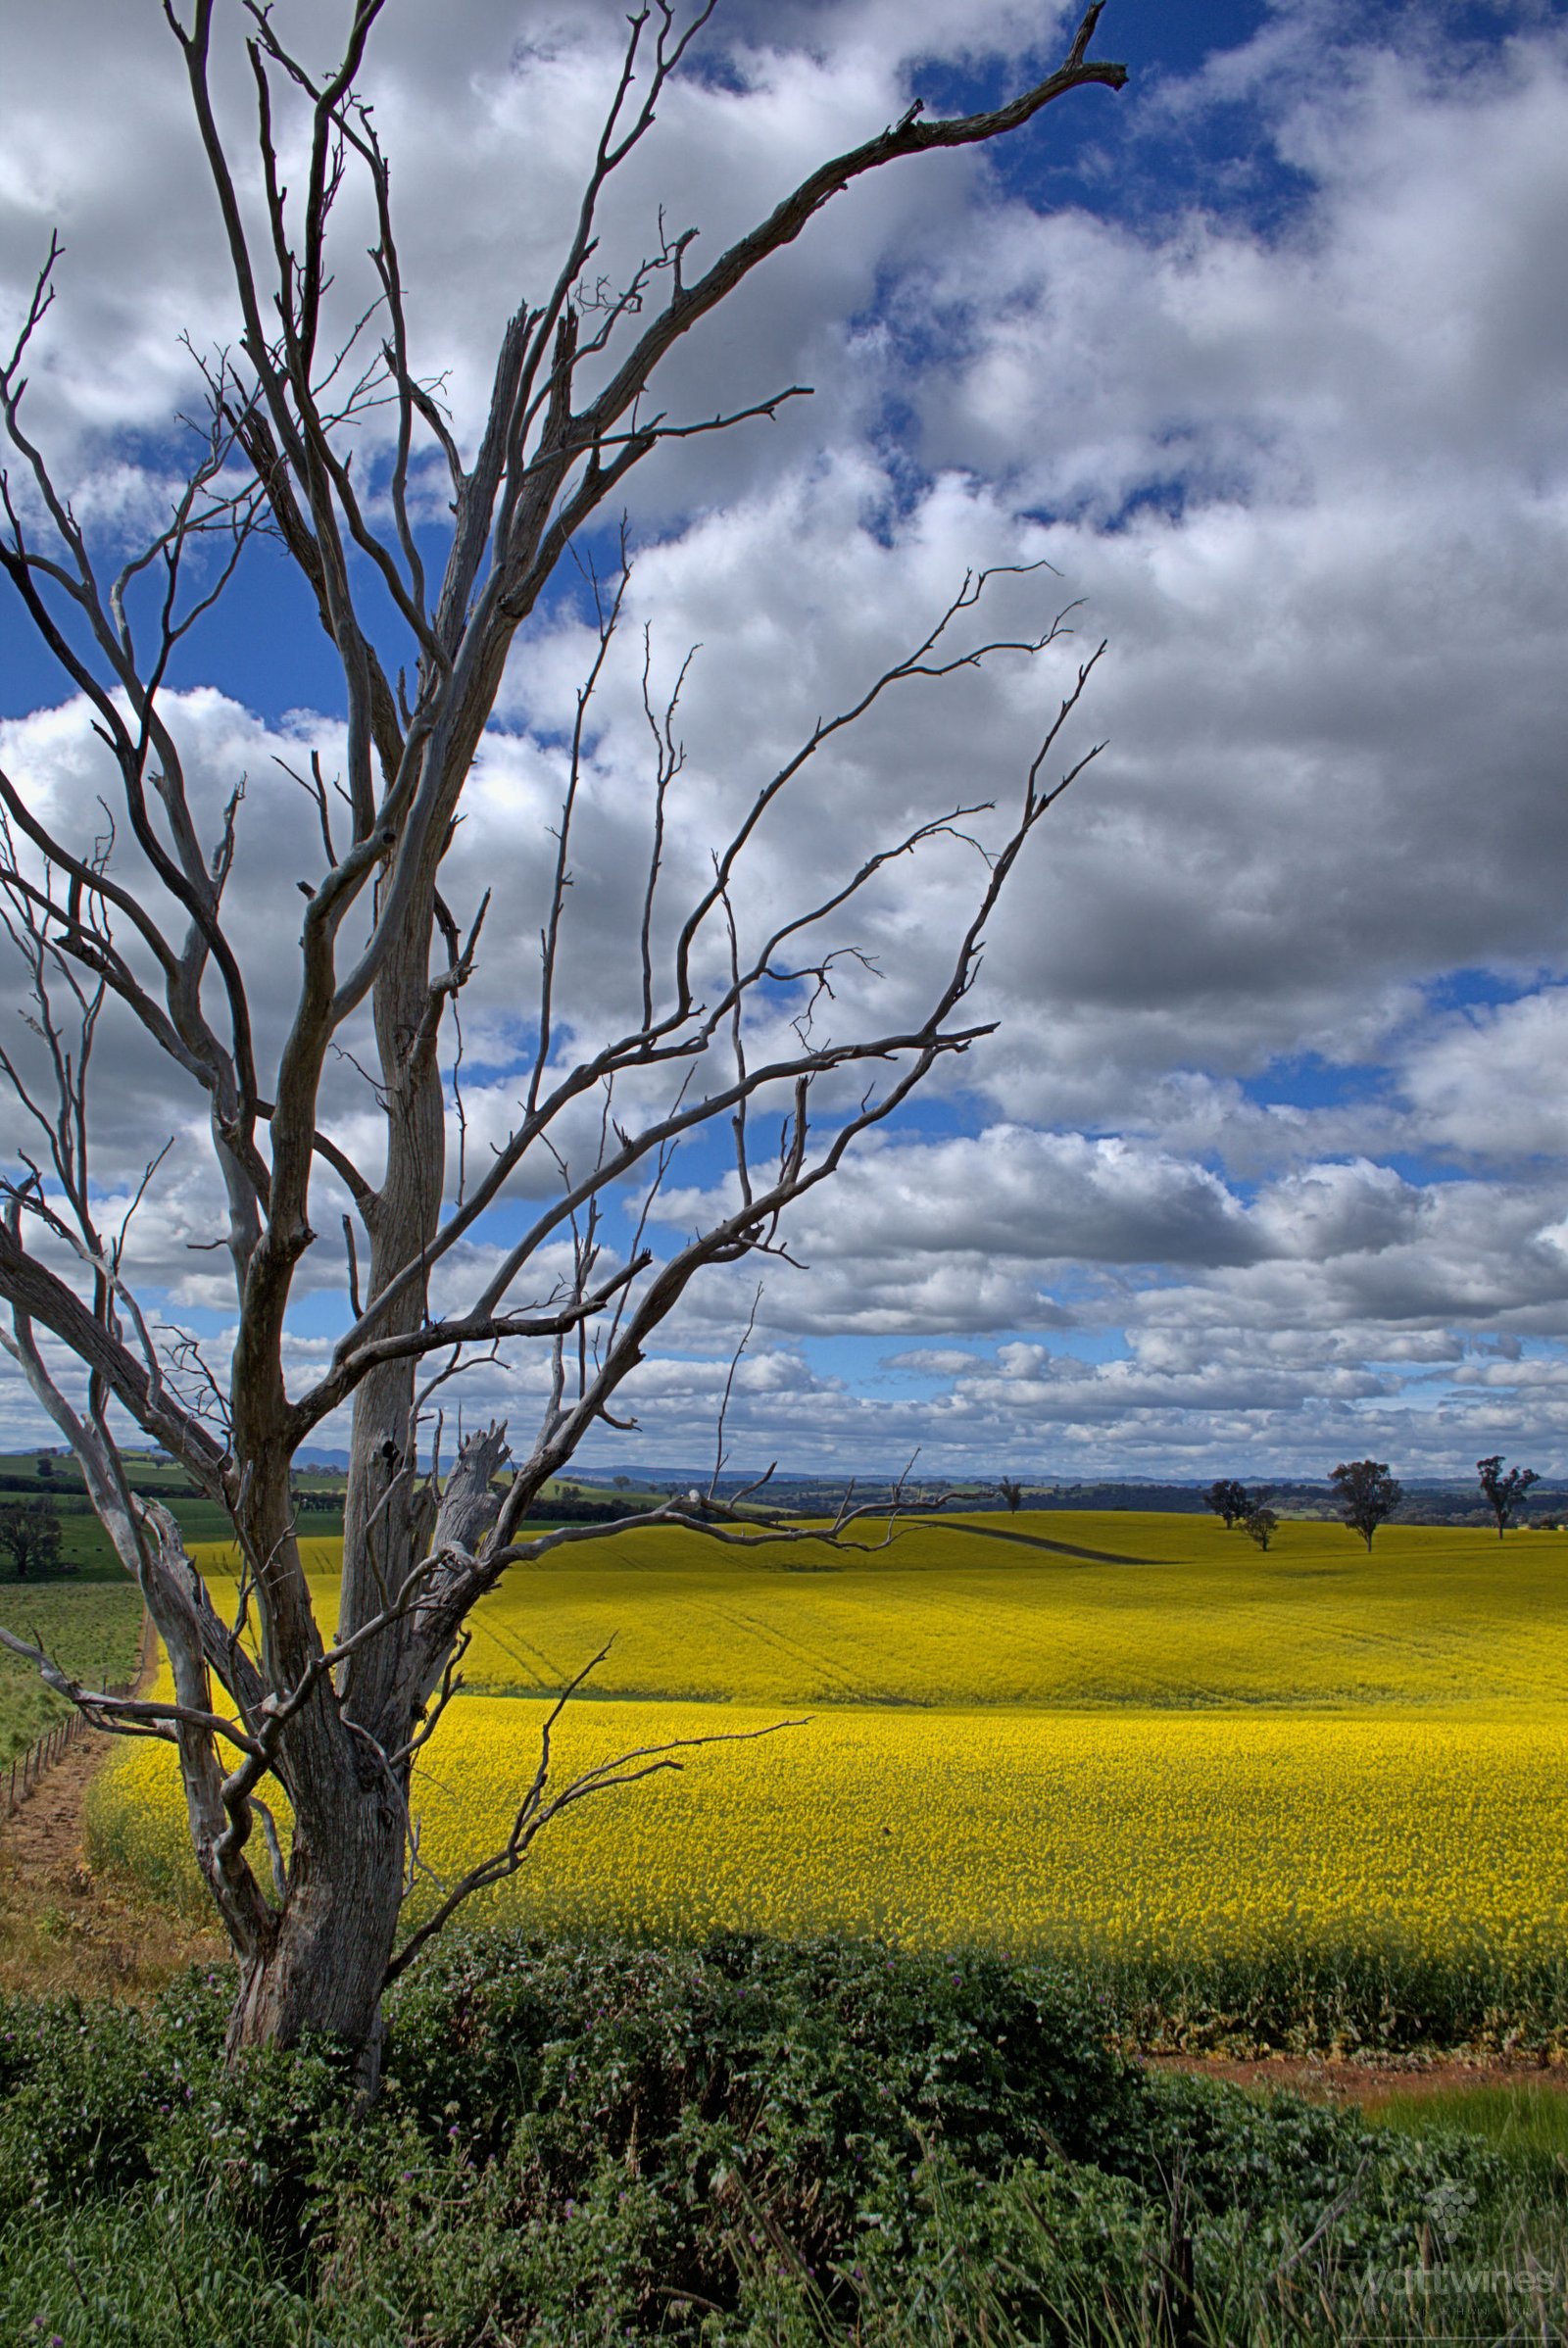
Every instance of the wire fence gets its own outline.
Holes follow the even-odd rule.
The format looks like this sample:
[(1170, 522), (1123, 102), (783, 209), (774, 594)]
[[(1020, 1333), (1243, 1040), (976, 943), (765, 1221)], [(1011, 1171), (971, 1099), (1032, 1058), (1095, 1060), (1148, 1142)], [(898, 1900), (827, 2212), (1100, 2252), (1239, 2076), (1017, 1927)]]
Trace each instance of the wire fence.
[[(55, 1766), (79, 1739), (90, 1733), (86, 1717), (74, 1708), (68, 1716), (36, 1738), (28, 1748), (10, 1763), (6, 1798), (5, 1817), (10, 1818), (32, 1793), (45, 1774)], [(134, 1692), (151, 1664), (155, 1650), (155, 1637), (150, 1618), (144, 1618), (141, 1645), (136, 1673), (130, 1681), (118, 1683), (105, 1692), (125, 1694)]]
[(7, 1814), (12, 1815), (32, 1792), (41, 1779), (86, 1732), (86, 1722), (79, 1712), (74, 1712), (38, 1738), (10, 1764)]

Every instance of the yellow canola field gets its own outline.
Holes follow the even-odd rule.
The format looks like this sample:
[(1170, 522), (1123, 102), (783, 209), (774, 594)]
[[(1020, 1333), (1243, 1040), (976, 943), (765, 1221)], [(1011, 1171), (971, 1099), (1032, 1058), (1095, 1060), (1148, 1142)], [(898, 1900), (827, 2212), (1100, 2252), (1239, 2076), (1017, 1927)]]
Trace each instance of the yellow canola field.
[[(681, 1772), (594, 1797), (553, 1825), (499, 1904), (540, 1929), (612, 1927), (678, 1936), (730, 1926), (792, 1933), (829, 1928), (881, 1931), (920, 1945), (983, 1941), (1015, 1950), (1073, 1944), (1130, 1952), (1216, 1952), (1285, 1939), (1354, 1944), (1382, 1938), (1509, 1958), (1558, 1943), (1568, 1915), (1568, 1864), (1562, 1829), (1568, 1785), (1568, 1716), (1523, 1724), (1513, 1714), (1258, 1715), (871, 1711), (840, 1707), (766, 1739), (691, 1752)], [(443, 1876), (460, 1873), (495, 1842), (536, 1760), (540, 1703), (478, 1697), (455, 1705), (418, 1789), (425, 1858)], [(171, 1886), (189, 1875), (177, 1786), (161, 1747), (134, 1745), (99, 1785), (99, 1838), (122, 1864)], [(560, 1732), (562, 1776), (637, 1745), (765, 1725), (778, 1711), (664, 1702), (581, 1705)]]
[[(517, 1695), (557, 1691), (609, 1640), (612, 1652), (592, 1680), (599, 1694), (794, 1703), (1080, 1707), (1334, 1706), (1469, 1702), (1568, 1703), (1568, 1537), (1384, 1527), (1371, 1554), (1338, 1523), (1286, 1522), (1266, 1556), (1207, 1516), (1043, 1512), (982, 1518), (978, 1537), (949, 1526), (902, 1532), (895, 1545), (850, 1558), (817, 1545), (758, 1549), (755, 1559), (678, 1532), (639, 1534), (567, 1547), (514, 1571), (476, 1613), (465, 1676), (473, 1689)], [(340, 1543), (304, 1542), (322, 1621), (335, 1619)], [(1113, 1562), (1026, 1546), (1003, 1536), (1018, 1532), (1109, 1556)], [(233, 1574), (228, 1553), (215, 1546), (195, 1553), (215, 1586)]]
[[(558, 1688), (614, 1631), (617, 1641), (594, 1685), (615, 1700), (578, 1700), (559, 1731), (559, 1777), (630, 1747), (760, 1727), (809, 1709), (805, 1728), (690, 1753), (681, 1772), (594, 1799), (556, 1825), (500, 1904), (544, 1930), (607, 1925), (645, 1931), (876, 1929), (924, 1944), (984, 1940), (1014, 1949), (1069, 1942), (1153, 1954), (1382, 1937), (1506, 1958), (1560, 1945), (1568, 1910), (1568, 1548), (1559, 1537), (1384, 1530), (1370, 1558), (1339, 1526), (1287, 1524), (1267, 1557), (1204, 1519), (1053, 1515), (989, 1523), (1116, 1554), (1110, 1564), (933, 1531), (828, 1571), (807, 1573), (665, 1536), (580, 1546), (519, 1573), (481, 1609), (466, 1695), (452, 1707), (417, 1781), (425, 1861), (450, 1877), (499, 1840), (536, 1757), (544, 1689)], [(119, 1754), (93, 1790), (94, 1852), (172, 1887), (193, 1882), (168, 1750), (138, 1743)], [(328, 1621), (336, 1558), (324, 1543), (312, 1562)]]

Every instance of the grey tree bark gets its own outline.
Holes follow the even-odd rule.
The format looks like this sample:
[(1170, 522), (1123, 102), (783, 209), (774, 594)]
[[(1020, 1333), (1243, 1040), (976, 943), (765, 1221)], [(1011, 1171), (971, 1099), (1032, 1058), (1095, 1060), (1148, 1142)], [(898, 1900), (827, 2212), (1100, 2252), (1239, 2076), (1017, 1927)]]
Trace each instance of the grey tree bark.
[[(659, 922), (663, 798), (679, 760), (667, 711), (648, 710), (661, 746), (641, 947), (642, 992), (621, 1032), (572, 1066), (556, 1056), (568, 838), (597, 666), (585, 685), (555, 857), (531, 1081), (514, 1132), (459, 1199), (450, 1179), (442, 1042), (482, 947), (484, 904), (461, 926), (444, 903), (440, 874), (514, 636), (586, 528), (662, 443), (770, 416), (803, 386), (768, 391), (738, 413), (671, 421), (656, 399), (660, 365), (854, 180), (927, 154), (1015, 135), (1054, 101), (1126, 74), (1088, 54), (1102, 9), (1090, 7), (1059, 69), (999, 109), (934, 122), (918, 109), (817, 171), (689, 280), (692, 234), (665, 234), (613, 295), (587, 287), (600, 208), (717, 4), (635, 13), (577, 218), (553, 282), (510, 318), (477, 445), (460, 451), (432, 387), (414, 374), (387, 164), (361, 84), (383, 0), (355, 0), (340, 61), (322, 77), (286, 49), (263, 8), (245, 18), (256, 109), (255, 144), (236, 158), (212, 94), (220, 0), (165, 1), (233, 267), (237, 343), (204, 363), (205, 444), (166, 525), (111, 575), (24, 418), (25, 358), (55, 296), (56, 246), (0, 380), (0, 414), (13, 450), (0, 557), (20, 611), (90, 709), (116, 778), (115, 838), (62, 836), (40, 817), (25, 774), (0, 773), (0, 912), (24, 963), (39, 1064), (0, 1054), (33, 1155), (18, 1140), (0, 1226), (1, 1337), (82, 1467), (92, 1502), (146, 1600), (173, 1670), (171, 1700), (94, 1694), (6, 1632), (100, 1728), (166, 1738), (177, 1747), (194, 1852), (241, 1966), (234, 2047), (325, 2030), (373, 2060), (383, 1989), (466, 1895), (520, 1866), (537, 1834), (568, 1804), (673, 1764), (673, 1748), (633, 1753), (565, 1785), (553, 1777), (550, 1742), (498, 1849), (411, 1927), (411, 1787), (416, 1757), (458, 1685), (466, 1615), (511, 1566), (605, 1526), (527, 1536), (528, 1503), (568, 1463), (700, 1270), (779, 1247), (780, 1219), (938, 1064), (987, 1031), (962, 1017), (986, 923), (1029, 835), (1086, 759), (1042, 779), (1098, 654), (1074, 666), (931, 1002), (894, 1030), (835, 1040), (812, 1027), (810, 1005), (847, 951), (827, 930), (895, 858), (948, 838), (978, 809), (951, 807), (822, 885), (754, 951), (742, 952), (733, 910), (757, 826), (848, 726), (911, 684), (1058, 642), (1065, 614), (1022, 639), (988, 635), (976, 615), (997, 574), (966, 578), (932, 629), (767, 778), (668, 944)], [(304, 781), (319, 813), (322, 866), (305, 893), (292, 1024), (269, 1071), (258, 1066), (253, 1006), (224, 908), (243, 793), (203, 840), (166, 698), (171, 659), (266, 530), (303, 575), (341, 668), (348, 726), (342, 819), (318, 763)], [(125, 1223), (104, 1231), (90, 1170), (92, 1051), (105, 1012), (137, 1021), (181, 1083), (199, 1088), (225, 1204), (237, 1332), (226, 1369), (164, 1349), (128, 1279)], [(714, 1122), (734, 1131), (737, 1201), (670, 1251), (608, 1249), (600, 1212), (617, 1187), (657, 1183), (681, 1138)], [(431, 1459), (433, 1384), (497, 1347), (546, 1346), (551, 1399), (508, 1485), (506, 1429), (472, 1434), (447, 1470)], [(461, 1310), (437, 1309), (432, 1285), (519, 1170), (586, 1101), (603, 1103), (602, 1139)], [(133, 1492), (119, 1443), (126, 1426), (165, 1449), (231, 1520), (244, 1568), (236, 1616), (220, 1617), (167, 1508)], [(345, 1407), (352, 1424), (338, 1622), (318, 1622), (296, 1536), (290, 1472), (302, 1445)], [(315, 1382), (291, 1391), (283, 1363), (300, 1264), (344, 1202), (346, 1328)], [(362, 1173), (323, 1112), (323, 1072), (346, 1038), (370, 1055), (385, 1142), (382, 1171)], [(328, 332), (335, 271), (350, 269), (333, 206), (356, 174), (374, 204), (373, 304), (345, 336)], [(741, 1530), (716, 1497), (664, 1506), (658, 1518), (719, 1541), (799, 1539), (784, 1523)], [(797, 1048), (758, 1058), (748, 1022), (765, 991), (784, 986), (803, 1005)], [(442, 467), (451, 511), (437, 574), (417, 489), (429, 462)], [(612, 1088), (663, 1071), (664, 1103), (617, 1122)], [(706, 1000), (695, 971), (712, 937), (729, 934), (730, 978)], [(869, 1087), (852, 1109), (816, 1110), (836, 1074), (863, 1065)], [(573, 1272), (524, 1303), (544, 1251), (566, 1239)], [(787, 1101), (778, 1147), (760, 1153), (748, 1111)], [(618, 619), (626, 565), (599, 608), (601, 662)], [(267, 1794), (275, 1786), (293, 1814), (286, 1857)], [(282, 184), (284, 139), (305, 152), (301, 186)], [(131, 617), (149, 575), (161, 582), (153, 624)], [(122, 878), (121, 836), (142, 877)]]

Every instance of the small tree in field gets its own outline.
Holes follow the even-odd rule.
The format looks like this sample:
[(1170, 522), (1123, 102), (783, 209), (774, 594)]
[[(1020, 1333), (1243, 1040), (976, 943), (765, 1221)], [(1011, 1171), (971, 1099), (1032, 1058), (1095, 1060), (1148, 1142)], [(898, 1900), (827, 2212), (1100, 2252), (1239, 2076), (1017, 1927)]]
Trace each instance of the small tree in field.
[(1016, 1480), (1004, 1478), (999, 1480), (997, 1490), (1004, 1500), (1009, 1513), (1016, 1513), (1020, 1507), (1023, 1494), (1023, 1486)]
[[(461, 446), (434, 381), (416, 372), (388, 161), (361, 80), (385, 0), (353, 0), (342, 56), (323, 73), (287, 49), (270, 10), (165, 0), (172, 63), (186, 80), (233, 281), (234, 340), (201, 362), (196, 458), (159, 530), (128, 551), (83, 521), (24, 416), (24, 366), (56, 294), (52, 246), (0, 384), (13, 463), (0, 553), (14, 607), (90, 714), (100, 770), (77, 807), (0, 773), (0, 914), (24, 962), (32, 1042), (0, 1054), (19, 1128), (0, 1200), (0, 1337), (80, 1466), (90, 1500), (148, 1606), (172, 1665), (172, 1698), (96, 1694), (6, 1633), (97, 1726), (165, 1738), (176, 1749), (193, 1850), (240, 1966), (231, 2047), (323, 2032), (359, 2050), (373, 2080), (382, 1994), (466, 1898), (514, 1873), (548, 1821), (592, 1792), (676, 1765), (671, 1747), (629, 1754), (561, 1787), (545, 1755), (497, 1848), (410, 1924), (413, 1770), (457, 1688), (470, 1611), (511, 1567), (568, 1541), (664, 1523), (720, 1541), (804, 1539), (787, 1521), (742, 1531), (713, 1487), (614, 1523), (526, 1534), (525, 1514), (598, 1425), (625, 1426), (618, 1392), (699, 1273), (782, 1247), (781, 1220), (939, 1066), (989, 1031), (964, 1009), (997, 901), (1048, 808), (1085, 763), (1046, 771), (1099, 654), (1071, 665), (933, 976), (881, 1026), (842, 1008), (834, 983), (865, 960), (847, 922), (910, 854), (972, 856), (982, 807), (947, 797), (779, 899), (768, 828), (860, 715), (1007, 654), (1029, 660), (1063, 637), (1065, 614), (999, 634), (996, 570), (963, 579), (921, 636), (745, 785), (691, 883), (672, 877), (676, 709), (653, 697), (639, 919), (619, 926), (621, 1000), (572, 1015), (567, 946), (587, 892), (573, 881), (573, 827), (593, 801), (595, 708), (626, 596), (627, 555), (598, 553), (627, 477), (664, 446), (771, 416), (803, 387), (766, 385), (732, 412), (671, 412), (670, 356), (689, 384), (708, 321), (846, 187), (911, 159), (1014, 135), (1054, 102), (1126, 73), (1088, 54), (1102, 8), (1090, 6), (1059, 69), (993, 110), (928, 121), (919, 107), (816, 169), (703, 267), (689, 232), (650, 218), (643, 259), (607, 281), (599, 214), (718, 2), (636, 6), (573, 219), (551, 269), (520, 296), (495, 351), (488, 409)], [(188, 775), (170, 668), (263, 534), (290, 565), (342, 674), (343, 773), (303, 753), (296, 771), (238, 775), (207, 806)], [(189, 1337), (166, 1342), (134, 1280), (125, 1210), (107, 1219), (91, 1154), (93, 1045), (114, 1022), (138, 1031), (208, 1153), (232, 1331), (220, 1361)], [(590, 611), (588, 665), (560, 756), (561, 805), (526, 872), (495, 872), (500, 910), (458, 899), (450, 850), (484, 818), (472, 772), (502, 687), (527, 702), (526, 622), (575, 563)], [(519, 1046), (512, 1127), (466, 1150), (454, 1023), (480, 957), (514, 950)], [(241, 1563), (235, 1618), (220, 1615), (167, 1505), (132, 1491), (120, 1439), (127, 1423), (228, 1517)], [(338, 1412), (350, 1421), (337, 1621), (318, 1619), (295, 1530), (292, 1467)], [(443, 1467), (440, 1388), (466, 1370), (534, 1349), (540, 1418), (500, 1492), (506, 1426), (472, 1431)], [(260, 815), (303, 806), (313, 831), (288, 929), (247, 934), (229, 899), (238, 845)], [(733, 1187), (662, 1253), (655, 1209), (675, 1150), (706, 1128), (721, 1136)], [(254, 145), (225, 128), (222, 22), (246, 28)], [(305, 1264), (340, 1303), (329, 1354), (301, 1311)], [(525, 937), (511, 901), (525, 877), (543, 913)], [(286, 1857), (267, 1798), (279, 1786), (293, 1815)], [(345, 1112), (343, 1069), (367, 1080)], [(156, 1157), (130, 1202), (157, 1191)]]
[(1278, 1524), (1278, 1517), (1271, 1508), (1258, 1502), (1250, 1507), (1242, 1521), (1244, 1530), (1261, 1551), (1267, 1552)]
[(1202, 1495), (1206, 1508), (1222, 1518), (1227, 1531), (1245, 1520), (1251, 1505), (1250, 1497), (1245, 1485), (1234, 1479), (1219, 1479)]
[(58, 1564), (63, 1536), (61, 1521), (52, 1503), (42, 1498), (25, 1501), (13, 1501), (0, 1505), (0, 1550), (10, 1561), (19, 1579), (50, 1571)]
[(1362, 1538), (1369, 1553), (1377, 1528), (1395, 1512), (1403, 1496), (1401, 1484), (1390, 1474), (1388, 1464), (1368, 1459), (1339, 1464), (1330, 1475), (1340, 1506), (1341, 1521)]
[(1529, 1490), (1540, 1480), (1535, 1470), (1516, 1466), (1503, 1473), (1502, 1454), (1483, 1458), (1476, 1463), (1481, 1492), (1494, 1515), (1499, 1541), (1510, 1525), (1520, 1520)]

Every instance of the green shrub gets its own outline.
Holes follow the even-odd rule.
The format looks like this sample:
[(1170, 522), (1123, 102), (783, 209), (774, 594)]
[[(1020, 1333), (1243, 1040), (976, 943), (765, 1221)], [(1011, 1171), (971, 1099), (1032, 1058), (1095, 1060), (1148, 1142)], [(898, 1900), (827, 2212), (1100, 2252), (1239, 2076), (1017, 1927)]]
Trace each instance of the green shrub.
[(1080, 1976), (988, 1956), (943, 1962), (869, 1944), (721, 1939), (704, 1951), (537, 1944), (506, 1932), (442, 1948), (391, 2003), (383, 2092), (371, 2113), (355, 2112), (346, 2067), (324, 2047), (221, 2063), (226, 1981), (194, 1975), (147, 2013), (15, 2000), (0, 2009), (0, 2340), (300, 2348), (498, 2348), (499, 2342), (683, 2341), (706, 2348), (991, 2343), (1356, 2339), (1365, 2335), (1375, 2276), (1480, 2258), (1520, 2221), (1505, 2165), (1462, 2135), (1421, 2141), (1286, 2097), (1265, 2105), (1203, 2081), (1152, 2078), (1108, 2045), (1109, 2009)]

